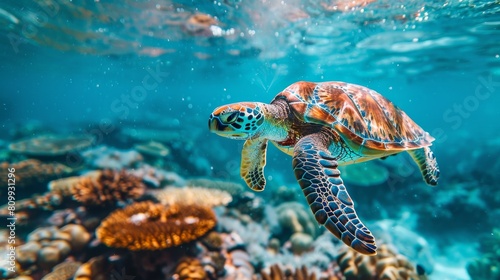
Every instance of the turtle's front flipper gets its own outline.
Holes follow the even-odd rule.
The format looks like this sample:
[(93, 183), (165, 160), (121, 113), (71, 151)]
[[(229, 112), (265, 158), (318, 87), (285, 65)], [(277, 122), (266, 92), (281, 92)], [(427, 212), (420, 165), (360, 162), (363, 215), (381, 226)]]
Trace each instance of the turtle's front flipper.
[(339, 145), (337, 150), (345, 149), (336, 141), (331, 133), (320, 132), (304, 137), (296, 143), (294, 150), (293, 165), (294, 173), (313, 212), (317, 221), (324, 226), (332, 233), (346, 244), (362, 254), (371, 255), (376, 254), (376, 248), (374, 237), (358, 218), (354, 209), (354, 205), (341, 179), (336, 158), (329, 152), (328, 147), (333, 144)]
[(409, 150), (408, 152), (419, 167), (423, 177), (426, 183), (433, 186), (437, 185), (437, 183), (440, 173), (437, 161), (430, 147), (424, 147), (419, 149), (413, 150)]
[(267, 139), (249, 139), (245, 141), (242, 151), (242, 156), (241, 163), (240, 174), (250, 188), (255, 191), (263, 191), (265, 187), (266, 183), (263, 171), (266, 161)]

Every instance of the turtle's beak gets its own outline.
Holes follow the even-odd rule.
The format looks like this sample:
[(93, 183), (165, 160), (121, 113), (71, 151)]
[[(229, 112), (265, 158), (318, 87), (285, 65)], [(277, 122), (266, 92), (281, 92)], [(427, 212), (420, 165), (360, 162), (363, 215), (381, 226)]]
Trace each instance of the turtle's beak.
[(210, 131), (220, 136), (233, 139), (247, 139), (248, 137), (248, 133), (234, 131), (234, 128), (227, 124), (222, 123), (222, 122), (219, 117), (213, 114), (210, 115), (208, 125)]
[(213, 114), (211, 114), (209, 118), (209, 123), (208, 123), (210, 131), (215, 133), (226, 130), (227, 129), (227, 125), (225, 125), (221, 122), (219, 118)]

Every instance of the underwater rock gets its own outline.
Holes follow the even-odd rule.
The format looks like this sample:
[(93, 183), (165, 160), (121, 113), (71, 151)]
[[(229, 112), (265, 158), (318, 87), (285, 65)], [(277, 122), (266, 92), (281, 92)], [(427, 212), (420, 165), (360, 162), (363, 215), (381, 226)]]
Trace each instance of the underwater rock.
[(381, 279), (394, 280), (422, 280), (427, 278), (423, 275), (418, 275), (417, 272), (416, 267), (409, 262), (405, 257), (396, 253), (385, 244), (382, 244), (377, 251), (377, 255), (371, 256), (363, 255), (347, 247), (341, 249), (341, 251), (337, 257), (337, 261), (343, 274), (347, 280)]
[(99, 176), (95, 177), (83, 177), (72, 190), (74, 199), (87, 206), (96, 207), (104, 207), (115, 206), (118, 202), (122, 202), (131, 199), (136, 199), (140, 197), (144, 194), (146, 188), (141, 179), (132, 175), (125, 170), (120, 171), (108, 170), (110, 169), (101, 171)]
[(92, 167), (100, 169), (107, 169), (120, 170), (126, 168), (131, 168), (142, 162), (143, 158), (141, 154), (134, 150), (125, 151), (112, 148), (105, 146), (100, 146), (95, 148), (87, 150), (82, 153), (86, 163)]
[(109, 247), (120, 248), (126, 248), (130, 250), (157, 250), (180, 245), (198, 239), (215, 226), (216, 222), (216, 218), (214, 213), (211, 208), (201, 205), (188, 205), (178, 204), (166, 206), (147, 201), (145, 202), (135, 203), (123, 209), (116, 210), (103, 220), (101, 224), (96, 231), (97, 238)]
[(313, 239), (309, 234), (301, 233), (303, 232), (298, 232), (293, 234), (290, 238), (291, 245), (291, 249), (293, 253), (299, 255), (312, 249), (313, 243)]
[(11, 143), (9, 146), (10, 151), (12, 152), (29, 156), (40, 157), (52, 157), (61, 156), (71, 152), (81, 150), (89, 147), (94, 143), (94, 138), (85, 135), (79, 136), (53, 135), (43, 135)]
[(191, 205), (204, 205), (209, 207), (224, 206), (228, 204), (233, 200), (230, 194), (224, 191), (216, 189), (210, 189), (199, 187), (186, 187), (180, 188), (168, 186), (158, 191), (157, 190), (149, 192), (164, 205), (174, 205), (180, 203)]
[(208, 279), (205, 271), (199, 260), (194, 258), (183, 257), (176, 266), (175, 273), (173, 276), (174, 279), (183, 280), (203, 280)]
[(302, 204), (297, 202), (286, 202), (281, 204), (276, 207), (276, 211), (278, 216), (278, 220), (281, 227), (281, 235), (284, 235), (283, 239), (287, 240), (294, 233), (299, 233), (297, 232), (305, 233), (313, 237), (315, 237), (317, 233), (317, 224), (313, 217), (310, 213), (308, 209)]
[(78, 269), (82, 263), (78, 262), (68, 261), (69, 262), (64, 262), (59, 264), (54, 267), (50, 273), (44, 276), (41, 280), (71, 280)]
[(60, 231), (61, 232), (69, 234), (70, 238), (69, 243), (70, 241), (71, 249), (74, 251), (81, 251), (88, 243), (91, 237), (91, 236), (83, 226), (74, 224), (70, 224), (61, 228)]
[(353, 185), (365, 187), (381, 185), (389, 179), (389, 171), (382, 165), (378, 164), (374, 161), (369, 161), (361, 163), (344, 166), (340, 166), (339, 169), (342, 175), (342, 179), (345, 181), (346, 185)]

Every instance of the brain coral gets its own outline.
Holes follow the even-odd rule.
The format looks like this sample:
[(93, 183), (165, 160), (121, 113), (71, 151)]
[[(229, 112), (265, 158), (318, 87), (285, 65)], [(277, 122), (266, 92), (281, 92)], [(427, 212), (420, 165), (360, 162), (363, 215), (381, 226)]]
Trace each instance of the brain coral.
[(103, 170), (100, 175), (95, 177), (91, 176), (82, 178), (72, 190), (74, 199), (86, 205), (97, 206), (108, 206), (113, 205), (120, 201), (125, 201), (129, 199), (134, 199), (142, 196), (145, 190), (145, 185), (143, 184), (141, 179), (130, 174), (126, 171)]
[(416, 280), (425, 279), (423, 275), (422, 276), (418, 275), (415, 267), (403, 256), (396, 253), (390, 249), (387, 245), (383, 244), (378, 250), (376, 256), (368, 256), (360, 254), (353, 250), (346, 247), (337, 257), (337, 261), (344, 276), (348, 280), (378, 279), (389, 280)]
[(167, 205), (171, 205), (179, 203), (187, 204), (192, 205), (200, 205), (202, 204), (211, 207), (226, 205), (231, 202), (232, 198), (230, 194), (225, 191), (220, 190), (216, 189), (210, 189), (198, 187), (191, 187), (179, 188), (171, 187), (167, 187), (162, 190), (158, 191), (153, 194), (162, 204)]
[(214, 213), (210, 207), (199, 205), (190, 205), (178, 204), (167, 206), (146, 201), (146, 202), (135, 203), (123, 209), (116, 210), (103, 220), (101, 224), (96, 231), (98, 239), (109, 247), (126, 248), (132, 250), (157, 250), (180, 245), (198, 239), (215, 226), (216, 222), (216, 218)]

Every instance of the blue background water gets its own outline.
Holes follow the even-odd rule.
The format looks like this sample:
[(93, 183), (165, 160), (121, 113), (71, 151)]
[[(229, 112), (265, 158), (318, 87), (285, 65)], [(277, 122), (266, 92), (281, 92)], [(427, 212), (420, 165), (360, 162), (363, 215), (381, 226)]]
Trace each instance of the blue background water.
[[(206, 159), (215, 177), (227, 173), (236, 181), (241, 143), (209, 134), (206, 123), (207, 118), (215, 106), (240, 101), (270, 101), (281, 89), (298, 80), (321, 81), (337, 80), (364, 85), (381, 93), (401, 108), (436, 139), (433, 148), (442, 168), (442, 182), (435, 192), (460, 182), (465, 176), (473, 188), (481, 188), (486, 179), (498, 185), (498, 164), (494, 165), (499, 155), (500, 53), (500, 5), (494, 1), (375, 1), (367, 5), (356, 5), (346, 10), (332, 11), (333, 1), (73, 1), (65, 4), (61, 1), (10, 1), (0, 3), (0, 114), (2, 138), (8, 141), (14, 130), (36, 121), (55, 130), (89, 133), (89, 124), (110, 123), (114, 126), (159, 127), (175, 123), (175, 127), (190, 126), (184, 137), (196, 137), (200, 147), (196, 153)], [(271, 148), (266, 174), (282, 183), (294, 184), (290, 167), (291, 159)], [(472, 241), (489, 230), (479, 220), (473, 228), (467, 228), (458, 242)], [(198, 13), (212, 15), (212, 26), (189, 22), (189, 17)], [(454, 219), (459, 223), (471, 219), (457, 213)], [(228, 160), (223, 169), (219, 157)]]

